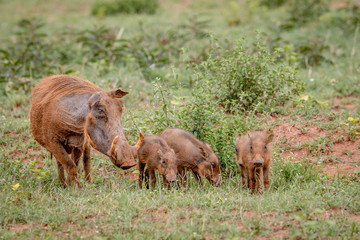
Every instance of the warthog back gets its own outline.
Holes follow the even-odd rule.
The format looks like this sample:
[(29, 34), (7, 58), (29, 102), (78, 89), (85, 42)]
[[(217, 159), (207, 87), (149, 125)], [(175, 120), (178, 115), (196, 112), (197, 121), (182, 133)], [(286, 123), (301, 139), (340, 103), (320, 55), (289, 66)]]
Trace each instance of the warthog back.
[(220, 170), (219, 161), (217, 157), (212, 150), (209, 144), (200, 142), (195, 136), (184, 130), (173, 128), (166, 128), (160, 135), (168, 144), (175, 151), (178, 161), (178, 172), (181, 178), (183, 186), (186, 184), (187, 178), (185, 173), (184, 168), (188, 168), (192, 170), (196, 179), (201, 183), (201, 177), (207, 178), (211, 184), (219, 186), (220, 182)]

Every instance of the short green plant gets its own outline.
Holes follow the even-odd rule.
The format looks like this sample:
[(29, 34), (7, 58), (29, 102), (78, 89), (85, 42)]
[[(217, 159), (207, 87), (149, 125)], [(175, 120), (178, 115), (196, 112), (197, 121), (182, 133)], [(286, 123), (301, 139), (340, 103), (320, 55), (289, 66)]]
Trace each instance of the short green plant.
[(332, 61), (326, 56), (326, 52), (330, 51), (329, 50), (329, 46), (322, 40), (317, 38), (309, 39), (308, 38), (304, 41), (302, 41), (296, 44), (295, 47), (294, 51), (299, 54), (302, 58), (300, 62), (302, 67), (317, 66), (324, 62), (332, 64)]
[(329, 9), (329, 1), (325, 0), (303, 0), (305, 1), (289, 0), (291, 1), (287, 1), (287, 7), (290, 14), (290, 16), (288, 20), (288, 23), (283, 26), (290, 27), (294, 27), (303, 25), (311, 21), (318, 19), (322, 14), (326, 13)]
[(320, 17), (320, 21), (326, 25), (330, 27), (336, 26), (337, 27), (346, 34), (349, 35), (354, 33), (356, 29), (360, 27), (360, 7), (356, 2), (358, 1), (354, 0), (348, 0), (350, 1), (345, 1), (345, 6), (341, 8), (335, 9), (332, 10), (328, 12)]
[(293, 184), (300, 185), (319, 180), (319, 176), (315, 167), (309, 163), (303, 162), (290, 162), (292, 161), (287, 162), (275, 161), (272, 167), (272, 187), (275, 189), (286, 188)]
[(266, 6), (270, 8), (280, 7), (281, 6), (288, 1), (284, 0), (258, 0), (260, 4), (261, 5)]
[(159, 7), (158, 0), (113, 0), (109, 1), (99, 1), (94, 4), (91, 11), (93, 15), (101, 16), (121, 13), (134, 14), (144, 13), (151, 14), (155, 13), (158, 7)]
[(121, 39), (121, 35), (122, 31), (116, 33), (112, 30), (104, 26), (99, 26), (92, 29), (88, 29), (81, 31), (77, 34), (77, 42), (81, 43), (83, 54), (83, 64), (87, 64), (89, 62), (99, 62), (103, 61), (109, 70), (113, 67), (115, 62), (119, 62), (126, 55), (127, 51), (127, 46), (128, 44), (126, 40)]
[(351, 141), (355, 141), (360, 134), (360, 118), (358, 117), (348, 117), (347, 122), (340, 124), (345, 127), (345, 131), (348, 136), (350, 140)]

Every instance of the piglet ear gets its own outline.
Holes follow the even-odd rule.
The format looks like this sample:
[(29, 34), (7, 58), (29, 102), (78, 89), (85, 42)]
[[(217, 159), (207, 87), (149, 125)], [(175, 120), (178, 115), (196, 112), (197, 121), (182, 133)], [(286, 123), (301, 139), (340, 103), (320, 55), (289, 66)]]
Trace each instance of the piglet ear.
[(163, 153), (161, 149), (160, 149), (156, 152), (159, 154), (160, 158), (163, 158), (164, 153)]
[(272, 131), (267, 134), (266, 144), (267, 144), (273, 141), (274, 135)]
[(129, 93), (127, 92), (126, 92), (120, 89), (116, 89), (114, 90), (108, 91), (107, 93), (110, 97), (115, 98), (121, 98)]
[(236, 143), (238, 143), (240, 139), (239, 135), (237, 134), (235, 134), (236, 139)]
[(200, 146), (199, 148), (201, 152), (201, 153), (205, 159), (207, 159), (208, 155), (203, 146)]

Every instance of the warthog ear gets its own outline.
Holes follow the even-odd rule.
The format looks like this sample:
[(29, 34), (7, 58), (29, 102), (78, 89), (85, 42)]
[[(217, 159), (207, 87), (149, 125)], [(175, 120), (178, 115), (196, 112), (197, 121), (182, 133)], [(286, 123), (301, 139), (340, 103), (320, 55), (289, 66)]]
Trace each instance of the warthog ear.
[(144, 137), (142, 133), (140, 131), (139, 135), (139, 139), (136, 144), (135, 146), (136, 150), (139, 150), (142, 145), (144, 141)]
[(211, 147), (206, 141), (204, 144), (210, 151)]
[(204, 159), (207, 159), (208, 155), (203, 146), (200, 146), (199, 148), (201, 152), (202, 156), (203, 154)]
[(100, 101), (101, 94), (102, 93), (98, 92), (94, 94), (93, 94), (88, 101), (89, 108), (91, 108)]
[(115, 98), (121, 98), (129, 93), (127, 92), (126, 92), (120, 89), (116, 89), (114, 90), (108, 91), (107, 93), (110, 97)]
[(266, 143), (267, 144), (273, 141), (274, 135), (272, 131), (267, 134)]
[(161, 149), (160, 149), (156, 152), (159, 154), (160, 158), (163, 158), (164, 153), (163, 153)]
[(237, 134), (235, 134), (236, 139), (236, 143), (238, 143), (240, 139), (239, 135)]

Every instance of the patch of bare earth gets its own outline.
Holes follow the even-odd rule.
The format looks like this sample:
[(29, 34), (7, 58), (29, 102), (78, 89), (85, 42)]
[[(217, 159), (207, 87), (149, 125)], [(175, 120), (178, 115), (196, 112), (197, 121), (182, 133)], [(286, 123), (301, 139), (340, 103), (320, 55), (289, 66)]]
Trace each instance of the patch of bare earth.
[(358, 98), (354, 96), (348, 96), (346, 97), (338, 97), (334, 99), (333, 109), (336, 111), (345, 110), (349, 112), (349, 113), (353, 113), (356, 108), (356, 105), (350, 102), (356, 101)]
[(46, 224), (34, 224), (24, 223), (21, 223), (17, 224), (13, 224), (8, 226), (8, 230), (16, 231), (17, 232), (21, 231), (25, 231), (29, 229), (43, 229), (47, 230), (48, 229), (48, 225)]
[[(43, 231), (49, 231), (58, 236), (62, 238), (69, 238), (72, 236), (77, 236), (83, 238), (90, 237), (100, 232), (100, 226), (90, 227), (85, 228), (81, 225), (71, 220), (70, 221), (62, 224), (60, 228), (61, 230), (52, 229), (46, 224), (27, 223), (13, 224), (8, 226), (8, 230), (11, 230), (17, 232), (27, 231), (31, 229), (40, 229)], [(94, 221), (106, 215), (100, 212), (92, 212), (83, 215), (83, 219), (89, 221)], [(101, 229), (102, 233), (106, 229)]]
[[(280, 239), (285, 238), (289, 238), (290, 234), (289, 230), (287, 228), (292, 224), (294, 220), (289, 216), (284, 213), (274, 212), (257, 212), (252, 210), (246, 211), (242, 211), (235, 209), (231, 210), (231, 215), (240, 215), (244, 219), (254, 218), (259, 218), (265, 220), (266, 224), (262, 226), (271, 231), (265, 236), (260, 235), (255, 238), (258, 239), (266, 239), (275, 238)], [(239, 231), (243, 231), (245, 227), (243, 221), (239, 220), (226, 220), (221, 223), (226, 224), (236, 225)]]
[[(344, 134), (343, 130), (331, 131), (320, 129), (310, 121), (302, 120), (300, 122), (290, 123), (286, 120), (289, 116), (283, 116), (280, 122), (273, 130), (275, 137), (273, 141), (285, 151), (281, 152), (281, 156), (284, 160), (293, 161), (306, 160), (324, 167), (323, 168), (322, 172), (330, 176), (343, 176), (350, 175), (354, 176), (358, 172), (360, 172), (360, 148), (359, 146), (360, 136), (354, 141), (350, 141)], [(322, 146), (317, 145), (316, 141), (321, 138), (324, 139), (328, 142)], [(318, 116), (316, 120), (325, 122), (330, 120), (323, 116)], [(296, 116), (299, 118), (305, 118), (302, 116)]]

